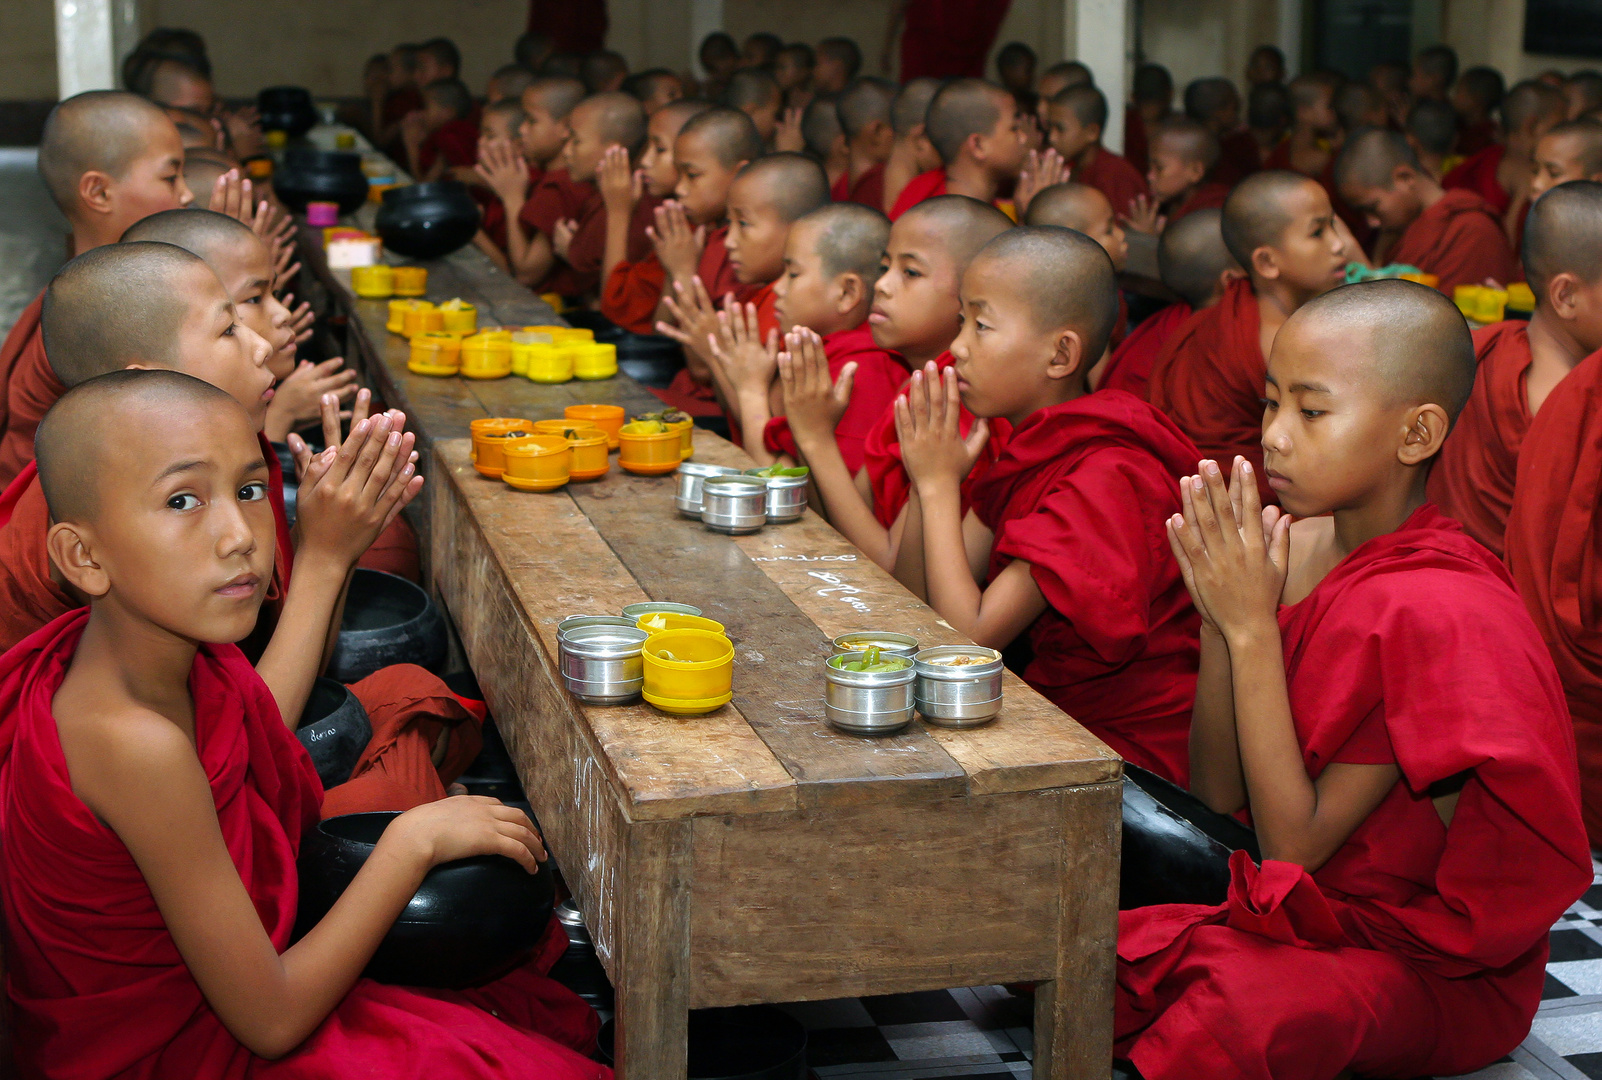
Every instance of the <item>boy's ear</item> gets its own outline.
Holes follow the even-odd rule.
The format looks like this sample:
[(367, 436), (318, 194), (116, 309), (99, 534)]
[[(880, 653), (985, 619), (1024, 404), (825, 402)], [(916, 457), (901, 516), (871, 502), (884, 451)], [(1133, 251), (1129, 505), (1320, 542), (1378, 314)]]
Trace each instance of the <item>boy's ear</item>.
[(869, 298), (869, 288), (861, 275), (850, 270), (839, 275), (834, 281), (835, 305), (838, 314), (846, 316)]
[(1207, 173), (1207, 166), (1201, 161), (1192, 160), (1185, 163), (1184, 168), (1184, 174), (1187, 180), (1187, 186), (1199, 185), (1204, 181)]
[(1090, 124), (1084, 126), (1084, 130), (1089, 137), (1092, 144), (1100, 144), (1104, 132), (1101, 124)]
[(1562, 320), (1572, 319), (1576, 314), (1580, 282), (1574, 274), (1566, 272), (1555, 275), (1547, 282), (1546, 297), (1553, 313)]
[(1281, 274), (1277, 259), (1277, 254), (1273, 248), (1267, 245), (1263, 245), (1253, 250), (1251, 257), (1251, 269), (1254, 274), (1266, 280), (1276, 280)]
[(1077, 376), (1082, 378), (1086, 375), (1089, 365), (1084, 354), (1084, 343), (1079, 331), (1074, 329), (1066, 329), (1058, 334), (1056, 341), (1056, 348), (1046, 370), (1047, 378), (1064, 379)]
[(110, 589), (109, 576), (96, 560), (93, 551), (92, 531), (86, 526), (69, 522), (61, 522), (51, 526), (47, 534), (47, 551), (50, 559), (70, 584), (83, 594), (92, 597), (104, 596)]
[(984, 133), (975, 132), (966, 137), (961, 147), (975, 160), (982, 161), (986, 158), (988, 136)]
[(77, 185), (77, 193), (81, 204), (91, 212), (107, 213), (110, 209), (110, 190), (115, 181), (109, 174), (96, 170), (88, 170), (80, 176)]
[(1434, 457), (1445, 441), (1451, 425), (1446, 410), (1437, 404), (1429, 403), (1412, 408), (1407, 415), (1407, 425), (1401, 445), (1398, 450), (1398, 459), (1405, 465), (1419, 465)]

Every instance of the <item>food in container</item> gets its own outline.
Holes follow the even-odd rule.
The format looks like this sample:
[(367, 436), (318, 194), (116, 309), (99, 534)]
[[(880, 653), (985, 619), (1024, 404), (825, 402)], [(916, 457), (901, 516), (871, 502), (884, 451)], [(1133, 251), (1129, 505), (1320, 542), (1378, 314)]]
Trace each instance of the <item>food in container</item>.
[(622, 616), (634, 622), (646, 615), (658, 612), (698, 616), (704, 614), (700, 608), (686, 604), (671, 602), (649, 601), (626, 605), (621, 612)]
[(892, 734), (905, 728), (913, 719), (915, 672), (912, 661), (902, 656), (885, 653), (874, 645), (864, 651), (843, 653), (830, 658), (825, 665), (825, 716), (833, 726), (853, 734), (870, 735)]
[(716, 710), (732, 698), (733, 647), (725, 635), (718, 631), (686, 628), (668, 630), (650, 635), (643, 648), (643, 697), (653, 706), (672, 715), (700, 715)]
[(920, 650), (914, 657), (913, 665), (917, 676), (915, 698), (916, 710), (932, 723), (950, 727), (971, 727), (990, 722), (1001, 711), (1003, 691), (1003, 664), (1000, 651), (975, 645), (947, 645)]
[(740, 469), (695, 462), (686, 462), (680, 465), (677, 475), (678, 482), (675, 497), (675, 508), (683, 515), (698, 519), (702, 517), (702, 491), (704, 480), (714, 476), (740, 476)]
[(444, 316), (444, 327), (446, 331), (470, 335), (477, 331), (477, 310), (474, 305), (459, 298), (454, 298), (437, 305)]
[(748, 474), (765, 479), (767, 484), (766, 515), (768, 523), (782, 523), (800, 519), (804, 514), (807, 504), (807, 486), (810, 469), (805, 466), (793, 467), (769, 466), (761, 469), (748, 470)]
[(475, 468), (483, 475), (497, 479), (501, 477), (505, 465), (503, 451), (506, 439), (523, 437), (534, 434), (532, 421), (514, 418), (480, 418), (469, 423), (472, 442), (472, 458)]
[(642, 475), (662, 475), (675, 471), (682, 461), (681, 449), (682, 438), (679, 432), (654, 421), (636, 421), (622, 425), (619, 431), (620, 446), (618, 463), (625, 470)]
[(911, 660), (919, 650), (919, 641), (912, 636), (888, 631), (869, 630), (856, 632), (836, 637), (832, 643), (836, 653), (862, 652), (871, 647), (877, 648), (884, 654), (899, 656)]
[(596, 623), (573, 627), (559, 635), (559, 663), (567, 689), (581, 700), (591, 704), (605, 705), (626, 703), (638, 696), (643, 685), (642, 649), (648, 634), (634, 627)]
[(564, 410), (564, 418), (590, 421), (607, 434), (610, 447), (616, 450), (619, 446), (619, 433), (625, 419), (625, 410), (621, 406), (601, 404), (583, 404), (568, 406)]
[(707, 630), (727, 636), (727, 631), (723, 624), (702, 616), (665, 612), (653, 612), (640, 617), (635, 625), (651, 634), (655, 634), (678, 629), (694, 629)]

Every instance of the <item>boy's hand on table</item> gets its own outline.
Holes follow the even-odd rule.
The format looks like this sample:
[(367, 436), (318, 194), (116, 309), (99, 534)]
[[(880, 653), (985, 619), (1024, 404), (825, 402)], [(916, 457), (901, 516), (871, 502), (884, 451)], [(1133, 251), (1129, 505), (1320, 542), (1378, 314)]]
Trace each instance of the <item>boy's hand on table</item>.
[(1277, 612), (1288, 568), (1290, 517), (1275, 507), (1262, 508), (1251, 464), (1237, 456), (1228, 488), (1215, 461), (1201, 461), (1199, 475), (1181, 479), (1182, 514), (1171, 517), (1166, 525), (1170, 543), (1200, 614), (1227, 640), (1270, 627), (1278, 634)]
[(821, 338), (809, 328), (798, 327), (786, 335), (777, 362), (782, 389), (784, 412), (797, 443), (831, 437), (849, 405), (857, 364), (853, 361), (844, 365), (837, 380), (831, 378), (827, 359)]
[(524, 811), (486, 796), (459, 795), (413, 807), (394, 820), (380, 837), (379, 846), (398, 846), (411, 857), (420, 859), (428, 867), (478, 855), (503, 855), (516, 861), (531, 874), (548, 858), (541, 837)]
[(966, 439), (960, 433), (960, 397), (955, 369), (949, 367), (942, 375), (931, 361), (922, 371), (914, 372), (905, 393), (898, 396), (894, 405), (897, 431), (903, 460), (909, 475), (920, 494), (943, 487), (956, 488), (973, 468), (988, 439), (989, 429), (986, 419), (976, 419)]
[(670, 278), (676, 283), (689, 281), (696, 274), (706, 241), (706, 227), (692, 227), (681, 203), (668, 199), (654, 210), (655, 225), (647, 227), (647, 233), (659, 260)]
[(759, 394), (765, 397), (777, 373), (778, 337), (777, 330), (771, 330), (764, 342), (759, 326), (756, 304), (740, 304), (731, 296), (726, 297), (723, 310), (715, 315), (714, 329), (706, 338), (706, 346), (727, 380), (742, 397)]
[(621, 146), (611, 146), (606, 149), (598, 170), (597, 184), (607, 214), (630, 215), (643, 193), (644, 171), (633, 169), (626, 149)]

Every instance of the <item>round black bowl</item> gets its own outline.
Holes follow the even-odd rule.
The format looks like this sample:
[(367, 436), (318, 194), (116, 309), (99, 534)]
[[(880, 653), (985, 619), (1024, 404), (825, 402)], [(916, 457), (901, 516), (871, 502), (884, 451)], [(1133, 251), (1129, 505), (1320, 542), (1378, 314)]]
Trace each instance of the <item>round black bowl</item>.
[(257, 106), (263, 130), (282, 130), (292, 138), (305, 134), (317, 123), (319, 118), (309, 91), (303, 87), (293, 86), (277, 86), (263, 89), (258, 93)]
[[(691, 1010), (688, 1023), (688, 1080), (806, 1080), (806, 1030), (800, 1022), (773, 1005), (750, 1005)], [(604, 1062), (614, 1065), (615, 1021), (608, 1021), (601, 1027), (597, 1045)]]
[(416, 259), (438, 259), (456, 251), (471, 241), (480, 225), (480, 210), (464, 185), (452, 179), (393, 188), (385, 192), (374, 224), (386, 247), (399, 254)]
[(1234, 850), (1246, 850), (1255, 861), (1261, 861), (1254, 832), (1233, 818), (1213, 811), (1193, 794), (1150, 772), (1126, 762), (1122, 804), (1121, 910), (1168, 903), (1216, 905), (1225, 901), (1230, 881), (1228, 861)]
[(399, 576), (358, 567), (349, 588), (340, 630), (327, 671), (328, 677), (350, 684), (392, 664), (411, 663), (433, 670), (441, 666), (446, 659), (447, 639), (444, 619), (438, 608), (419, 586)]
[[(548, 861), (532, 876), (513, 860), (502, 856), (481, 856), (442, 864), (431, 869), (380, 945), (363, 974), (389, 984), (457, 989), (490, 981), (526, 961), (545, 931), (554, 906), (554, 879)], [(396, 813), (366, 813), (332, 817), (304, 836), (299, 861), (299, 904), (296, 931), (297, 940), (323, 917), (353, 879)]]
[(316, 201), (336, 202), (342, 213), (352, 213), (367, 201), (368, 183), (359, 154), (341, 151), (328, 151), (305, 147), (296, 147), (285, 150), (281, 163), (273, 177), (274, 188), (283, 201), (299, 212), (305, 213), (307, 204)]
[(315, 683), (296, 730), (297, 737), (308, 752), (326, 790), (349, 780), (354, 767), (373, 737), (369, 718), (360, 702), (345, 685), (333, 679), (319, 678)]

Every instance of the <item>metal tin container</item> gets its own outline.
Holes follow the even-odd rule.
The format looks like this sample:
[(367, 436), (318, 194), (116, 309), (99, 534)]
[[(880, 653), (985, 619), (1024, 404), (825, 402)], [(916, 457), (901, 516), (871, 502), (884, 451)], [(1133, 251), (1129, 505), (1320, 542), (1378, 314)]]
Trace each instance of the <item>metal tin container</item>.
[(702, 610), (692, 605), (670, 602), (653, 602), (636, 603), (625, 606), (620, 614), (628, 620), (630, 626), (634, 626), (642, 616), (655, 613), (664, 613), (703, 616)]
[(903, 669), (884, 672), (859, 672), (844, 670), (836, 666), (837, 661), (851, 662), (861, 659), (861, 653), (851, 652), (832, 657), (825, 666), (826, 683), (825, 714), (832, 725), (851, 734), (872, 735), (892, 734), (905, 728), (913, 719), (915, 670), (910, 660)]
[(702, 494), (703, 482), (710, 477), (728, 475), (740, 475), (740, 470), (722, 466), (693, 462), (685, 462), (679, 466), (677, 473), (677, 487), (675, 495), (675, 507), (683, 515), (698, 519), (702, 517)]
[(807, 476), (776, 476), (763, 478), (767, 484), (766, 505), (766, 519), (768, 523), (780, 523), (798, 520), (803, 516), (807, 506)]
[[(914, 656), (916, 709), (929, 721), (942, 726), (959, 728), (976, 726), (989, 722), (1000, 712), (1002, 705), (1003, 662), (999, 651), (981, 646), (951, 645), (931, 647), (920, 651)], [(948, 662), (954, 659), (966, 659), (973, 662), (955, 665)]]
[(638, 698), (643, 687), (643, 667), (642, 648), (648, 635), (635, 627), (599, 624), (575, 627), (559, 639), (559, 660), (566, 688), (583, 702), (599, 705), (621, 704)]
[(631, 627), (635, 626), (635, 621), (619, 616), (574, 615), (563, 619), (558, 626), (558, 639), (560, 643), (571, 631), (587, 626), (593, 626), (597, 625)]
[(764, 479), (741, 475), (708, 477), (703, 482), (701, 520), (712, 530), (734, 535), (758, 532), (767, 521), (767, 485)]
[(854, 653), (859, 658), (869, 645), (879, 645), (882, 655), (896, 656), (912, 660), (921, 648), (917, 639), (905, 634), (870, 630), (850, 633), (834, 638), (832, 644), (836, 653)]

